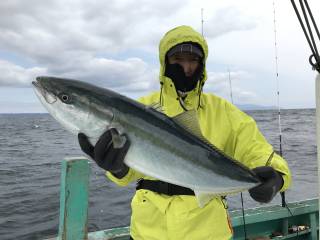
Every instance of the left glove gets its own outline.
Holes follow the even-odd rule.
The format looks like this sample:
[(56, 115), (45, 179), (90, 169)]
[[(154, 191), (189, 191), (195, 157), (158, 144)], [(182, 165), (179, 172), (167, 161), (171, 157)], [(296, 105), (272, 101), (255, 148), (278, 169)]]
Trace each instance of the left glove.
[(260, 179), (261, 183), (260, 185), (249, 190), (249, 193), (252, 198), (257, 201), (262, 203), (266, 203), (270, 202), (280, 189), (282, 188), (283, 184), (283, 179), (280, 173), (275, 170), (271, 167), (267, 166), (262, 166), (252, 169), (252, 170), (257, 176)]
[[(110, 172), (116, 177), (120, 179), (124, 177), (129, 171), (129, 167), (124, 163), (124, 159), (129, 148), (130, 144), (128, 137), (124, 134), (120, 135), (116, 129), (113, 128), (108, 130), (103, 134), (102, 134), (97, 142), (94, 147), (89, 141), (88, 138), (85, 134), (81, 133), (78, 134), (78, 138), (79, 144), (83, 152), (90, 156), (97, 164), (97, 165), (105, 170)], [(117, 138), (124, 138), (125, 142), (122, 147), (115, 148), (112, 139), (114, 135)]]

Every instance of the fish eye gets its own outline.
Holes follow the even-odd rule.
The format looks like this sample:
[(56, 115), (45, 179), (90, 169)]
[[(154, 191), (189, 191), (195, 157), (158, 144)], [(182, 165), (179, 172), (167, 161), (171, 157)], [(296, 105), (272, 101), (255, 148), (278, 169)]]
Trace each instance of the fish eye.
[(68, 95), (64, 93), (61, 93), (60, 96), (61, 101), (65, 103), (69, 103), (71, 99), (72, 98)]

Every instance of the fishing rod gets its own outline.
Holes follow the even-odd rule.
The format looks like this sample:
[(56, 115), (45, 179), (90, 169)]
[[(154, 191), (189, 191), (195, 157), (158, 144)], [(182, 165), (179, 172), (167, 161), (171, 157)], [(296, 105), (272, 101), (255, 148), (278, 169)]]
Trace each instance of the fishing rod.
[[(242, 217), (243, 223), (244, 239), (246, 240), (248, 239), (247, 236), (246, 222), (245, 219), (244, 206), (243, 195), (241, 191), (240, 193), (241, 203)], [(233, 97), (232, 84), (230, 70), (228, 67), (228, 75), (229, 81), (230, 95), (231, 103), (234, 104)]]
[[(278, 64), (278, 56), (277, 39), (276, 18), (276, 9), (274, 0), (273, 1), (273, 6), (274, 26), (274, 40), (275, 60), (275, 74), (277, 85), (277, 96), (278, 116), (278, 120), (279, 140), (279, 150), (278, 154), (282, 157), (283, 157), (282, 138), (282, 130), (281, 117), (280, 96), (280, 90)], [(283, 208), (287, 208), (287, 209), (289, 213), (293, 218), (293, 214), (286, 202), (285, 190), (284, 192), (280, 192), (281, 200), (281, 205)], [(265, 166), (269, 166), (273, 157), (274, 153), (274, 151), (273, 151), (270, 156)], [(299, 234), (299, 229), (297, 232), (297, 237)]]
[[(312, 69), (318, 71), (320, 74), (320, 58), (319, 54), (315, 40), (313, 36), (313, 32), (315, 31), (320, 42), (320, 34), (308, 3), (307, 0), (299, 0), (300, 7), (304, 18), (304, 22), (302, 19), (299, 11), (298, 10), (294, 0), (291, 0), (291, 2), (302, 29), (306, 38), (312, 53), (309, 58), (309, 62), (312, 67)], [(280, 157), (282, 154), (282, 147), (281, 126), (281, 117), (279, 99), (280, 93), (279, 89), (278, 70), (277, 43), (276, 38), (276, 32), (275, 9), (275, 5), (273, 0), (274, 17), (274, 21), (275, 43), (275, 51), (276, 67), (277, 89), (278, 104), (279, 128)], [(285, 192), (281, 192), (282, 206), (287, 208), (291, 216), (294, 216), (287, 204), (285, 200)], [(313, 30), (310, 25), (309, 18), (311, 19)], [(297, 228), (297, 237), (299, 234), (299, 228)]]
[[(283, 154), (282, 147), (282, 131), (281, 116), (280, 97), (279, 75), (278, 66), (278, 57), (277, 38), (276, 19), (275, 3), (273, 0), (273, 14), (274, 20), (273, 18), (274, 26), (274, 40), (275, 60), (275, 70), (276, 76), (275, 74), (277, 85), (277, 97), (278, 117), (278, 121), (279, 139), (279, 154), (282, 158)], [(281, 203), (282, 207), (286, 207), (285, 194), (285, 192), (280, 192), (281, 198)]]

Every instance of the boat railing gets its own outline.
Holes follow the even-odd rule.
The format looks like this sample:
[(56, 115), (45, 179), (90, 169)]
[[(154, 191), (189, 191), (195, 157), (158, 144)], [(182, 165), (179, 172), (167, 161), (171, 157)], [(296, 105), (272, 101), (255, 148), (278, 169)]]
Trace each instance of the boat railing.
[[(88, 233), (88, 209), (89, 187), (89, 179), (90, 167), (87, 159), (83, 157), (71, 158), (63, 160), (62, 165), (60, 191), (60, 219), (58, 236), (49, 240), (111, 240), (125, 240), (129, 239), (129, 227), (122, 227), (109, 229)], [(311, 199), (293, 203), (289, 203), (288, 206), (292, 214), (289, 213), (288, 209), (280, 206), (269, 206), (250, 209), (246, 209), (244, 213), (246, 228), (246, 235), (248, 239), (306, 239), (313, 240), (318, 239), (318, 225), (319, 221), (318, 208), (318, 199)], [(241, 210), (232, 210), (230, 215), (234, 233), (234, 240), (244, 239), (243, 215)]]

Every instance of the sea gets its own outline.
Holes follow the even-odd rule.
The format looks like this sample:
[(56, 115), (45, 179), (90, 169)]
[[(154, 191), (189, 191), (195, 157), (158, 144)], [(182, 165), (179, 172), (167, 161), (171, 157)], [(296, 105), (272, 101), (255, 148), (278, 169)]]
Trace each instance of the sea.
[[(59, 223), (59, 201), (61, 165), (62, 160), (68, 157), (84, 156), (79, 147), (76, 137), (65, 130), (48, 114), (0, 114), (0, 240), (19, 239), (44, 239), (57, 236)], [(286, 202), (291, 202), (318, 197), (317, 159), (315, 109), (292, 109), (290, 110), (281, 110), (282, 147), (283, 155), (292, 171), (293, 181), (291, 188), (286, 191)], [(90, 167), (90, 187), (88, 228), (90, 232), (121, 226), (126, 226), (130, 224), (130, 202), (135, 190), (135, 183), (125, 187), (118, 187), (104, 176), (104, 171), (91, 162)], [(273, 145), (275, 149), (279, 151), (279, 134), (278, 113), (274, 110), (247, 111), (247, 113), (255, 119), (261, 131), (269, 142)], [(227, 198), (229, 203), (229, 209), (241, 209), (241, 198), (238, 194)], [(257, 203), (251, 199), (248, 193), (243, 193), (243, 200), (244, 208), (266, 205)], [(281, 204), (280, 197), (276, 196), (269, 205)]]

